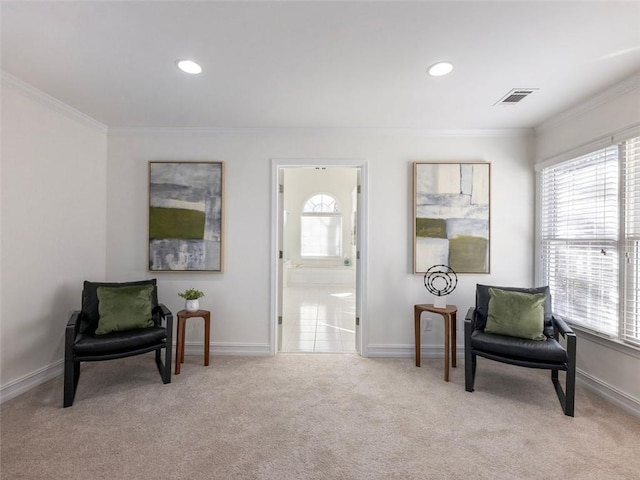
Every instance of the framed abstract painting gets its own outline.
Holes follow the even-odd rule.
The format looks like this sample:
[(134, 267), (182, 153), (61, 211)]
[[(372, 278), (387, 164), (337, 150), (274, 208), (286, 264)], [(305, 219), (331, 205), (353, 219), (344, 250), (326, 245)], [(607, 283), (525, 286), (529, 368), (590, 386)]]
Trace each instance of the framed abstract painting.
[(414, 181), (413, 264), (413, 273), (424, 273), (432, 265), (449, 265), (456, 273), (490, 273), (490, 163), (427, 163), (415, 162), (413, 172)]
[(223, 266), (224, 171), (224, 162), (176, 162), (150, 161), (149, 166), (148, 258), (148, 270), (153, 271), (189, 271), (222, 272)]

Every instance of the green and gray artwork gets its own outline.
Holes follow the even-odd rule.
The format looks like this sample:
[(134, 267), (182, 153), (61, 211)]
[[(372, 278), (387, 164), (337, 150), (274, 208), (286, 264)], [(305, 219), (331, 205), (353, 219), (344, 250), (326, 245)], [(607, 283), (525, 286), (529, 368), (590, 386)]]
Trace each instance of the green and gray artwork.
[(425, 272), (431, 265), (442, 264), (448, 265), (459, 273), (488, 273), (489, 269), (489, 163), (465, 164), (432, 164), (420, 163), (416, 166), (415, 193), (416, 208), (415, 243), (415, 272)]
[(150, 167), (149, 221), (149, 270), (220, 270), (221, 261), (222, 195), (222, 163), (175, 163), (151, 162)]

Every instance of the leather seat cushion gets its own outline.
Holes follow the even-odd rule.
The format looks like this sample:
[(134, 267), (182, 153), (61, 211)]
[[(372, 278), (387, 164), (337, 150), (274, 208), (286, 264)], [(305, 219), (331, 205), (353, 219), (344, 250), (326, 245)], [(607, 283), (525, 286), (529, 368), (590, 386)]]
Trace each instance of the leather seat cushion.
[(79, 355), (99, 355), (124, 352), (126, 351), (162, 343), (166, 336), (166, 328), (154, 326), (148, 328), (116, 332), (109, 334), (97, 336), (89, 333), (80, 333), (76, 338), (73, 348), (74, 354)]
[(531, 340), (507, 336), (486, 333), (480, 330), (474, 330), (471, 336), (471, 344), (474, 349), (485, 352), (524, 360), (563, 364), (568, 361), (567, 353), (564, 347), (557, 341), (553, 338), (548, 338), (544, 341)]

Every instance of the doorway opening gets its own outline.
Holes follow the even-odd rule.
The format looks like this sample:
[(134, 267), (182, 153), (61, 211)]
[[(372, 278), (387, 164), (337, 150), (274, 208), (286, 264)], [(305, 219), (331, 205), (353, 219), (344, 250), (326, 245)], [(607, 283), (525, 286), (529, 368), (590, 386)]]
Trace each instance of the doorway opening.
[(271, 342), (272, 353), (282, 352), (297, 353), (364, 353), (362, 348), (363, 326), (363, 254), (366, 211), (363, 180), (366, 175), (366, 165), (361, 162), (307, 162), (273, 161), (275, 189), (273, 224), (275, 249), (274, 262), (273, 314)]

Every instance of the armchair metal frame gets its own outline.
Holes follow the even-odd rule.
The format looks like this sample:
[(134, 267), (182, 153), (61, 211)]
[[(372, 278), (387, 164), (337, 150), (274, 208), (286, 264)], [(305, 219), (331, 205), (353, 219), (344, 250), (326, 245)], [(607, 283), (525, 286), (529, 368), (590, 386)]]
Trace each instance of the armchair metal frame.
[[(552, 323), (554, 331), (554, 339), (558, 342), (560, 334), (566, 341), (567, 362), (562, 363), (546, 362), (504, 355), (473, 348), (471, 339), (476, 323), (476, 309), (472, 307), (468, 310), (465, 320), (465, 390), (473, 393), (476, 368), (476, 359), (478, 355), (485, 358), (508, 364), (531, 368), (546, 369), (551, 370), (551, 379), (563, 411), (568, 416), (574, 416), (575, 398), (576, 356), (576, 335), (563, 319), (556, 315), (552, 315)], [(561, 370), (566, 372), (566, 383), (564, 391), (560, 382), (558, 372)]]
[[(78, 310), (73, 312), (66, 326), (65, 333), (64, 394), (63, 407), (69, 407), (73, 405), (80, 375), (80, 362), (102, 361), (128, 357), (155, 351), (155, 360), (164, 385), (171, 382), (171, 371), (173, 316), (171, 311), (163, 304), (159, 304), (153, 309), (155, 325), (160, 327), (165, 320), (166, 338), (158, 342), (134, 348), (118, 350), (90, 355), (75, 354), (73, 346), (78, 335), (83, 312)], [(165, 348), (164, 363), (162, 360), (161, 351)]]

